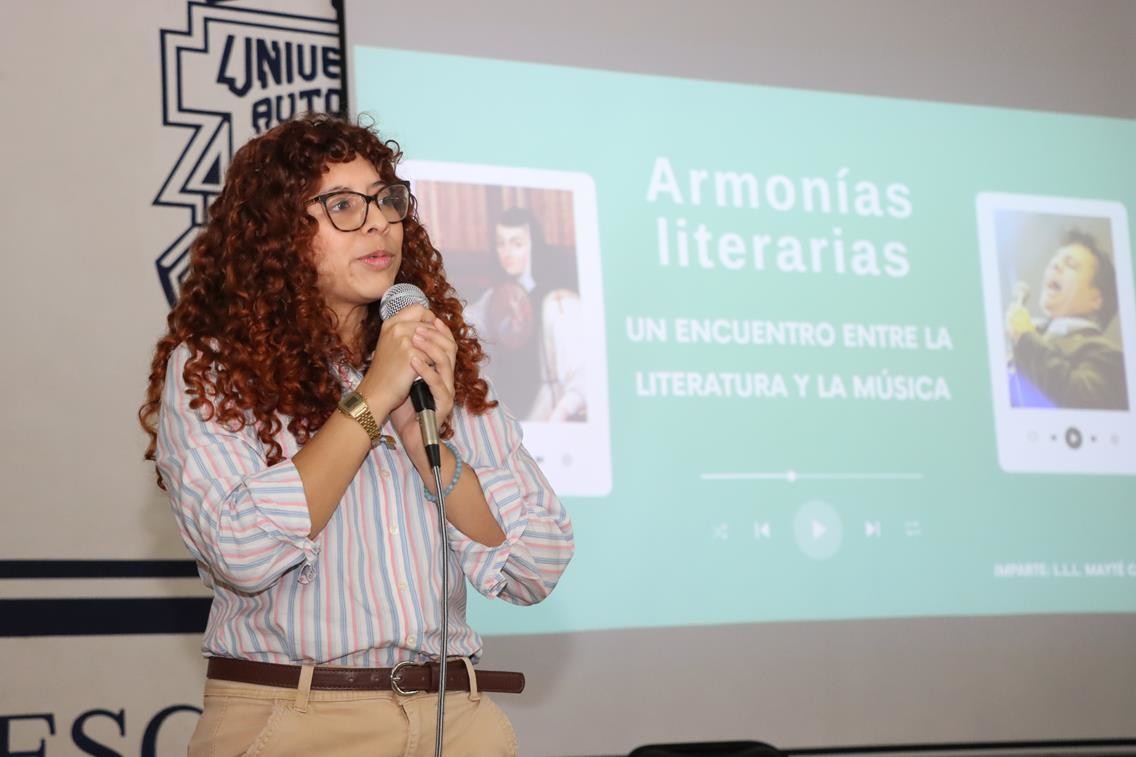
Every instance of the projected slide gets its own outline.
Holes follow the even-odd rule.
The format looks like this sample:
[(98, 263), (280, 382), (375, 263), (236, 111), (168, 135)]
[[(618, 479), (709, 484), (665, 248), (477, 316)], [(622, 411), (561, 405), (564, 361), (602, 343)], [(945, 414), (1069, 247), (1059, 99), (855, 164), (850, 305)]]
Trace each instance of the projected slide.
[(487, 373), (566, 500), (576, 528), (578, 554), (550, 602), (525, 610), (474, 600), (469, 610), (481, 630), (504, 633), (813, 619), (1019, 613), (1136, 611), (1136, 425), (1136, 339), (1129, 216), (1136, 203), (1136, 122), (780, 89), (391, 50), (361, 44), (349, 27), (353, 111), (367, 112), (404, 150), (420, 213), (492, 357)]

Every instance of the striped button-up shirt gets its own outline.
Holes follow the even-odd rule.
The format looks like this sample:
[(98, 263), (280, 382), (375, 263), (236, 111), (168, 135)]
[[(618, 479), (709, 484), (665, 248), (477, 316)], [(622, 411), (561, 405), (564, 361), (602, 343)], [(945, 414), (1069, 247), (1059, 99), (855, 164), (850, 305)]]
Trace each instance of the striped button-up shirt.
[[(440, 533), (437, 507), (425, 499), (422, 480), (402, 448), (374, 447), (368, 454), (324, 530), (309, 540), (311, 524), (303, 484), (291, 457), (299, 447), (285, 427), (277, 436), (286, 460), (268, 467), (265, 448), (250, 425), (234, 431), (190, 408), (183, 373), (190, 351), (183, 344), (170, 357), (158, 425), (157, 463), (183, 538), (214, 598), (202, 646), (205, 654), (273, 662), (385, 667), (404, 660), (420, 661), (440, 656)], [(499, 547), (482, 546), (448, 524), (449, 654), (478, 657), (482, 639), (465, 621), (465, 578), (482, 594), (520, 604), (537, 603), (552, 591), (575, 549), (570, 519), (535, 462), (522, 445), (520, 424), (500, 407), (476, 416), (459, 407), (452, 413), (453, 440), (463, 461), (476, 472), (490, 508), (506, 536)], [(340, 371), (346, 385), (356, 385), (362, 376), (351, 368)]]

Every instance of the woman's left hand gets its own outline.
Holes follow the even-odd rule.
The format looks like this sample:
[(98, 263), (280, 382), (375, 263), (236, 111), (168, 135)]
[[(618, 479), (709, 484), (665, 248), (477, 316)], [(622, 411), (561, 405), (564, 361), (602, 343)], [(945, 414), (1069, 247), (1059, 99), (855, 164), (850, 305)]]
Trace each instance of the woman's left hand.
[[(433, 321), (420, 323), (413, 338), (414, 345), (428, 357), (428, 362), (416, 357), (411, 357), (411, 365), (426, 383), (432, 394), (436, 406), (435, 414), (439, 428), (448, 420), (453, 410), (455, 391), (455, 380), (454, 373), (456, 365), (457, 343), (448, 326), (439, 318), (435, 317)], [(390, 415), (391, 421), (405, 448), (410, 453), (416, 454), (424, 448), (414, 408), (409, 398)]]

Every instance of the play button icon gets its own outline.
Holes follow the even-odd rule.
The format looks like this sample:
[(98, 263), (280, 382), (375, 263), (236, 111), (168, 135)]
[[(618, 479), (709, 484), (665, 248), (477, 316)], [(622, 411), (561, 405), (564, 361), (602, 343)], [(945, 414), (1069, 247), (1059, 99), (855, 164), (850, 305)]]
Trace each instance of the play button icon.
[(841, 545), (843, 532), (841, 520), (834, 508), (819, 499), (804, 503), (798, 510), (794, 519), (794, 531), (798, 547), (810, 558), (820, 560), (828, 559), (837, 553)]

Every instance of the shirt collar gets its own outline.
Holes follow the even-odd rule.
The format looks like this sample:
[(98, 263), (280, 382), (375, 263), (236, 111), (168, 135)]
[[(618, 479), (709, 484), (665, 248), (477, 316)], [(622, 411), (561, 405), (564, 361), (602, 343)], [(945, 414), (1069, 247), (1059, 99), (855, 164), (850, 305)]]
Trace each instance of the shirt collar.
[(1045, 336), (1064, 336), (1078, 331), (1091, 330), (1101, 332), (1100, 326), (1093, 320), (1075, 316), (1065, 316), (1056, 318), (1050, 321), (1045, 330)]
[(338, 361), (332, 363), (332, 371), (343, 387), (352, 389), (356, 388), (362, 379), (362, 373), (346, 361)]

